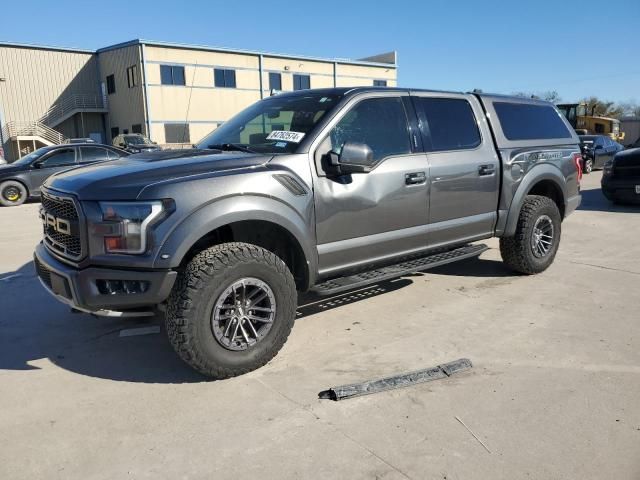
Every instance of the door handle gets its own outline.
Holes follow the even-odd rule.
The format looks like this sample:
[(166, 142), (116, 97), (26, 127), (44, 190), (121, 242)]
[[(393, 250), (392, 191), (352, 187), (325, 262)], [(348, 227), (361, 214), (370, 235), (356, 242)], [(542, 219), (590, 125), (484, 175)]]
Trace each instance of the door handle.
[(490, 164), (486, 164), (488, 165), (480, 165), (478, 169), (479, 175), (484, 176), (489, 176), (494, 174), (496, 170), (495, 171), (495, 166)]
[(426, 176), (425, 172), (411, 172), (413, 173), (409, 173), (405, 174), (405, 184), (409, 185), (413, 185), (422, 184), (426, 182)]

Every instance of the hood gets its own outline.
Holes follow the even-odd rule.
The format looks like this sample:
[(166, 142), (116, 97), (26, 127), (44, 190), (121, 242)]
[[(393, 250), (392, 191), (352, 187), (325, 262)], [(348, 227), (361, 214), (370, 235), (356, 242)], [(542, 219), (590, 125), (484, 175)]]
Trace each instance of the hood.
[(270, 160), (272, 156), (267, 156), (234, 152), (222, 153), (218, 150), (168, 150), (162, 151), (136, 154), (122, 159), (77, 168), (56, 174), (48, 178), (43, 186), (64, 192), (76, 194), (80, 200), (134, 200), (144, 187), (160, 182), (170, 180), (178, 181), (189, 176), (207, 174), (214, 176), (224, 171), (245, 169), (265, 164)]
[(20, 166), (9, 164), (0, 164), (0, 177), (3, 177), (7, 175), (26, 170), (25, 166)]

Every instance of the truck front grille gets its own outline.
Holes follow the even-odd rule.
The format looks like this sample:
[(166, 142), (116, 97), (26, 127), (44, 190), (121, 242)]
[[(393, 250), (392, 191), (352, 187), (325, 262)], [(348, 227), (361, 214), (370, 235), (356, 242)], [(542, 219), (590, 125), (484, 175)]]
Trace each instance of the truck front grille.
[(42, 190), (42, 205), (40, 214), (43, 225), (44, 240), (47, 248), (52, 251), (58, 254), (73, 260), (79, 260), (83, 255), (81, 232), (81, 217), (74, 198), (63, 196)]

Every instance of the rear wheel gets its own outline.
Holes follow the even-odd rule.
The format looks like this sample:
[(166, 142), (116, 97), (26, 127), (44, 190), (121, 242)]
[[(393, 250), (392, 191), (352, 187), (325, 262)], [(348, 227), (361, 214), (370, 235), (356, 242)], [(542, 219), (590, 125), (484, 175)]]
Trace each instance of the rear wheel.
[(526, 197), (519, 216), (515, 234), (513, 237), (504, 237), (500, 239), (500, 249), (503, 260), (506, 265), (517, 272), (528, 274), (534, 274), (546, 270), (553, 262), (559, 245), (561, 232), (561, 217), (557, 206), (554, 201), (547, 197), (531, 195)]
[(17, 206), (22, 204), (26, 201), (28, 194), (26, 187), (22, 183), (15, 181), (7, 181), (0, 184), (0, 204), (4, 206)]
[(594, 163), (592, 159), (585, 159), (584, 164), (584, 173), (588, 174), (592, 172), (594, 167)]
[(243, 243), (228, 243), (212, 247), (196, 255), (178, 277), (167, 306), (167, 331), (173, 347), (183, 360), (200, 373), (216, 379), (228, 378), (246, 373), (265, 364), (276, 355), (288, 338), (295, 318), (297, 295), (294, 279), (284, 262), (273, 253), (257, 246)]

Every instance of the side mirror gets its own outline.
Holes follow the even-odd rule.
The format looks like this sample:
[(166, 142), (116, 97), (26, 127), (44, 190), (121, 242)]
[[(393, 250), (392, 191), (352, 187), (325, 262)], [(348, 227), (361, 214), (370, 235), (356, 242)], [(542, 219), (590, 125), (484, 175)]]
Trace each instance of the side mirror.
[(124, 142), (120, 142), (119, 145), (119, 146), (124, 148), (125, 146), (126, 148), (126, 144)]
[(31, 168), (35, 169), (39, 169), (42, 168), (43, 162), (36, 162), (32, 164)]
[(602, 150), (604, 147), (601, 145), (596, 145), (595, 148), (595, 150)]
[(369, 173), (373, 167), (374, 163), (373, 156), (373, 152), (367, 144), (348, 142), (343, 145), (340, 155), (334, 152), (329, 152), (328, 157), (327, 173), (334, 175), (342, 175), (356, 173)]

